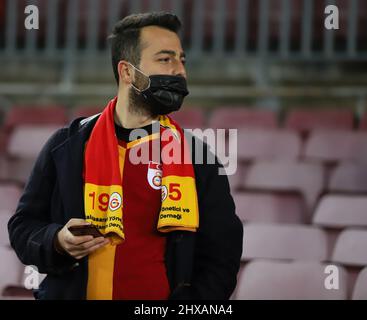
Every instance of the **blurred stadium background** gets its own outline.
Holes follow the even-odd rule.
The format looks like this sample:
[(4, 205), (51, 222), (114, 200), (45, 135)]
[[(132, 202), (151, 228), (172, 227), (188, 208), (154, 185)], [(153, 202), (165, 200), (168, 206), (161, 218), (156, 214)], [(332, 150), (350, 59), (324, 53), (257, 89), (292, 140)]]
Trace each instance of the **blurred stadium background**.
[[(239, 216), (244, 224), (244, 249), (237, 287), (231, 299), (367, 299), (367, 114), (366, 109), (367, 85), (367, 1), (361, 0), (153, 0), (29, 0), (0, 0), (0, 294), (3, 299), (31, 299), (30, 293), (23, 288), (24, 269), (10, 248), (6, 225), (15, 208), (38, 152), (51, 133), (74, 118), (99, 112), (116, 91), (106, 38), (115, 22), (129, 13), (163, 10), (175, 12), (183, 21), (182, 39), (186, 51), (190, 93), (182, 110), (173, 116), (186, 128), (238, 128), (238, 170), (229, 180)], [(337, 4), (340, 13), (339, 30), (325, 30), (324, 25), (324, 9), (327, 4)], [(24, 25), (24, 7), (29, 4), (38, 5), (40, 17), (39, 30), (25, 30)], [(339, 290), (329, 290), (324, 287), (325, 267), (331, 263), (339, 268)]]

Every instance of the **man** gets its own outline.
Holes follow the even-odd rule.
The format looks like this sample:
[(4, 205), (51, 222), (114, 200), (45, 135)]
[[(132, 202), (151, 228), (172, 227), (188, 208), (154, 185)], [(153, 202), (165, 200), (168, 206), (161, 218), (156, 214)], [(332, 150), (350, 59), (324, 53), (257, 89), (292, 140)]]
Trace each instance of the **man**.
[[(188, 93), (186, 85), (185, 57), (178, 35), (180, 23), (176, 16), (168, 13), (147, 13), (128, 16), (116, 24), (112, 36), (112, 66), (118, 85), (118, 96), (110, 101), (102, 113), (86, 119), (76, 119), (66, 128), (61, 129), (52, 136), (41, 151), (16, 211), (8, 225), (11, 243), (21, 261), (28, 265), (34, 265), (47, 276), (35, 293), (36, 299), (228, 299), (234, 290), (242, 252), (242, 225), (236, 214), (226, 175), (218, 175), (219, 164), (177, 162), (171, 163), (162, 161), (163, 149), (171, 143), (183, 151), (188, 151), (188, 141), (179, 125), (165, 115), (180, 108), (183, 99)], [(158, 158), (150, 158), (144, 163), (135, 163), (134, 158), (140, 153), (135, 148), (146, 146), (152, 149), (157, 141), (162, 151)], [(70, 230), (84, 226), (97, 226), (101, 236), (83, 235)], [(133, 138), (133, 128), (145, 129), (147, 133), (139, 138)], [(168, 132), (174, 137), (164, 142), (162, 136)], [(206, 144), (202, 144), (205, 154), (209, 152)]]

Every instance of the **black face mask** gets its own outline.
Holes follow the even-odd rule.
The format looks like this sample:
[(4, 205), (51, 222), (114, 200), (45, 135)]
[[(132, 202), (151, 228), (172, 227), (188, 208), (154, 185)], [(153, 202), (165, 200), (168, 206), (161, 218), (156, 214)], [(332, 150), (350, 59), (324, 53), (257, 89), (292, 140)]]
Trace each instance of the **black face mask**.
[(147, 76), (141, 71), (132, 65), (136, 70), (149, 79), (148, 87), (142, 90), (139, 89), (133, 84), (134, 89), (139, 92), (145, 103), (151, 106), (156, 114), (165, 115), (175, 111), (179, 110), (183, 102), (184, 97), (189, 94), (187, 87), (186, 80), (183, 76), (161, 75), (153, 75)]

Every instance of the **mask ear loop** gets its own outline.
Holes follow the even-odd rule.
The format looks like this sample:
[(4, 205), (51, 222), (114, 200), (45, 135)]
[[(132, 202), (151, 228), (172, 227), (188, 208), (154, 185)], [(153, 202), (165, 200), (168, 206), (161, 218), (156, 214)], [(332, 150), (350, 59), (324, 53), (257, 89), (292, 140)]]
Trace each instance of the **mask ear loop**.
[(142, 90), (136, 87), (133, 83), (131, 84), (135, 90), (137, 90), (140, 94), (143, 90), (144, 91), (150, 88), (151, 84), (151, 80), (149, 76), (148, 76), (144, 73), (129, 62), (128, 62), (133, 68), (142, 74), (146, 77), (147, 77), (149, 81), (148, 86), (144, 89)]

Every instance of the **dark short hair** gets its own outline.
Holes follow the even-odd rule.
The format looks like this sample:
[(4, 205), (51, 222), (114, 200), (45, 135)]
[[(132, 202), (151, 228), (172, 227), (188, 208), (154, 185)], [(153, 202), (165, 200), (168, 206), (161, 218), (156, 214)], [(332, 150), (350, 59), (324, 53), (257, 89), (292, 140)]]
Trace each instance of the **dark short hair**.
[(173, 32), (178, 33), (181, 27), (181, 23), (179, 19), (176, 15), (166, 12), (152, 12), (150, 13), (146, 13), (132, 14), (124, 18), (116, 23), (109, 38), (111, 42), (111, 53), (113, 70), (117, 83), (119, 83), (118, 64), (120, 60), (125, 60), (136, 66), (140, 65), (141, 53), (140, 33), (142, 28), (148, 26), (158, 26), (169, 30)]

